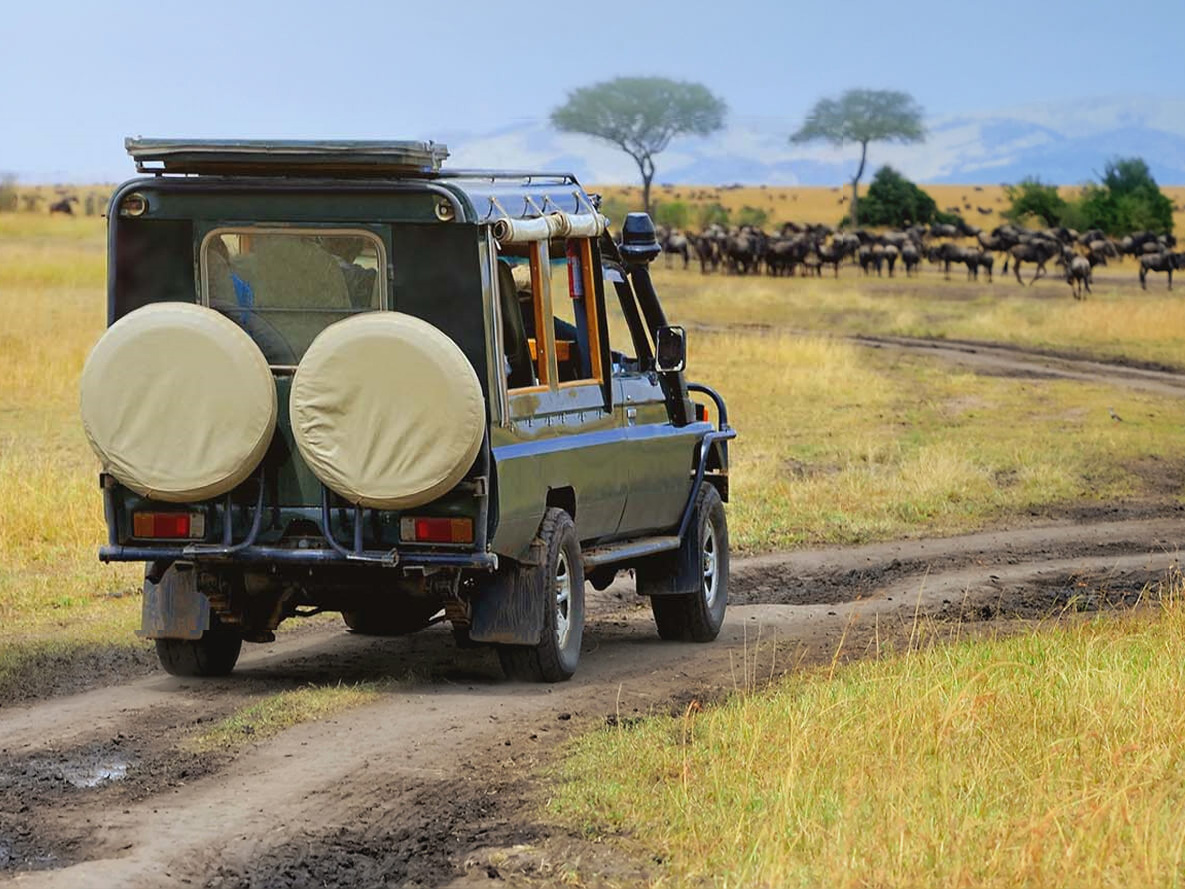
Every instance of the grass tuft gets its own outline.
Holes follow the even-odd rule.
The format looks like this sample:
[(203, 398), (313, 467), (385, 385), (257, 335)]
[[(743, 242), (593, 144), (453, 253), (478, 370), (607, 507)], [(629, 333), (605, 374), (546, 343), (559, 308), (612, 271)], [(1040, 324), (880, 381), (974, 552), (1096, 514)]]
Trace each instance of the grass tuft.
[(312, 685), (274, 694), (243, 708), (208, 728), (188, 741), (185, 746), (193, 752), (232, 752), (242, 747), (272, 737), (297, 724), (326, 719), (341, 712), (376, 701), (381, 693), (381, 685), (372, 681), (352, 684)]

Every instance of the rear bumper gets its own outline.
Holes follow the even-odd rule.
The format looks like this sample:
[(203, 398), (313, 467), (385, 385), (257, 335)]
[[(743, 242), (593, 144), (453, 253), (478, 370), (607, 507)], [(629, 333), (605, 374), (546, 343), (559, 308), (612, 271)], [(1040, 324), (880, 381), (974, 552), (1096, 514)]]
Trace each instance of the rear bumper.
[(101, 562), (200, 561), (253, 564), (268, 563), (306, 565), (339, 565), (362, 564), (404, 568), (428, 568), (432, 567), (461, 568), (491, 571), (497, 569), (498, 561), (496, 554), (479, 552), (432, 552), (391, 550), (384, 553), (367, 552), (357, 555), (351, 552), (344, 554), (331, 548), (295, 548), (255, 545), (230, 548), (204, 545), (176, 546), (141, 546), (107, 545), (100, 548), (99, 557)]

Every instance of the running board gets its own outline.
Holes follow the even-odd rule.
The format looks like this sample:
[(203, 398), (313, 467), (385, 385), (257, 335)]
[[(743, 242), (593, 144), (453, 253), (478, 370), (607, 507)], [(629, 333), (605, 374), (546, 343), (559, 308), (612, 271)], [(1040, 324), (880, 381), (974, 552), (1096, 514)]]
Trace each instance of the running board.
[(583, 551), (582, 560), (585, 570), (620, 562), (632, 560), (678, 549), (680, 545), (680, 536), (658, 536), (599, 546)]

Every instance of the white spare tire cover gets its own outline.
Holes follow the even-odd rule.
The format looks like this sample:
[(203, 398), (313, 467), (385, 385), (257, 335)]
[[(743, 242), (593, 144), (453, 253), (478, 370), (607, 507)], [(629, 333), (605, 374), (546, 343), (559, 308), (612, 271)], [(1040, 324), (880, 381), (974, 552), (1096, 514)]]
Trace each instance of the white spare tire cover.
[(300, 362), (293, 380), (290, 398), (291, 427), (297, 447), (310, 469), (325, 485), (351, 503), (379, 509), (406, 509), (427, 503), (454, 487), (474, 463), (484, 435), (485, 409), (480, 383), (468, 359), (448, 336), (429, 323), (406, 314), (384, 311), (359, 314), (330, 325), (316, 337)]
[(247, 478), (259, 464), (273, 436), (277, 414), (276, 384), (261, 350), (241, 328), (217, 311), (193, 304), (170, 302), (147, 305), (126, 315), (107, 330), (87, 358), (81, 377), (81, 412), (85, 432), (105, 471), (125, 486), (146, 497), (167, 502), (193, 502), (225, 494)]

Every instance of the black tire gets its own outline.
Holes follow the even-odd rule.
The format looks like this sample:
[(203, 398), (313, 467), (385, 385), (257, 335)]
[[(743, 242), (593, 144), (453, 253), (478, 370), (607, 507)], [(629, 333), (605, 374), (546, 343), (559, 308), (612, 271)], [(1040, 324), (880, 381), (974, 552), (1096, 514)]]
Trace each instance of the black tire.
[(536, 543), (539, 559), (537, 565), (519, 565), (511, 569), (521, 574), (514, 581), (529, 585), (533, 592), (532, 597), (544, 611), (543, 630), (540, 641), (532, 646), (500, 645), (497, 653), (506, 676), (513, 680), (540, 682), (559, 682), (571, 678), (578, 664), (584, 628), (584, 576), (579, 543), (573, 521), (566, 511), (551, 507), (545, 514)]
[(182, 677), (213, 677), (230, 675), (236, 663), (242, 646), (242, 636), (235, 630), (220, 623), (216, 614), (210, 613), (211, 626), (198, 640), (156, 639), (156, 650), (161, 666), (171, 675)]
[[(651, 606), (659, 636), (664, 640), (692, 642), (710, 642), (716, 638), (723, 624), (727, 603), (729, 571), (729, 548), (727, 524), (723, 503), (714, 485), (705, 482), (698, 494), (693, 516), (683, 547), (692, 549), (680, 553), (680, 561), (687, 557), (689, 564), (699, 565), (702, 579), (696, 592), (676, 595), (664, 594), (651, 596)], [(639, 574), (639, 594), (649, 595), (643, 575)], [(710, 560), (712, 573), (711, 586), (708, 574)]]

